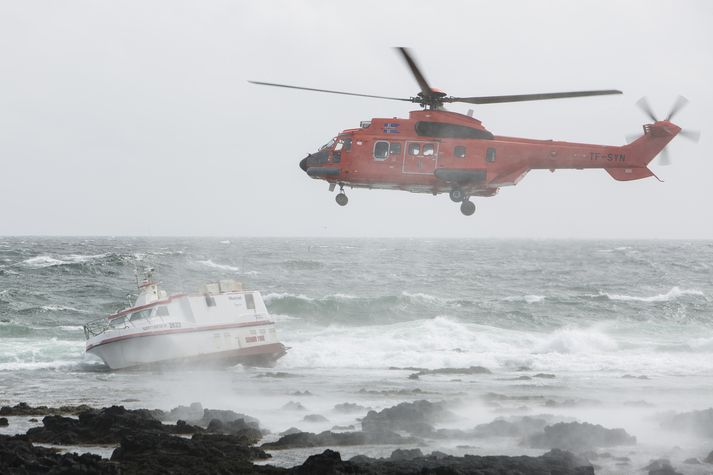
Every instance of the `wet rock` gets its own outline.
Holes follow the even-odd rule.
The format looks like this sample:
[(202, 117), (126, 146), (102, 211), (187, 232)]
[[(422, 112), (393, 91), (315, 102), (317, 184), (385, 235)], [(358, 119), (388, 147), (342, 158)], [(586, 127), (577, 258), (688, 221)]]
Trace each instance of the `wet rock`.
[(414, 380), (418, 380), (419, 378), (419, 374), (415, 373), (408, 375), (408, 379)]
[(578, 451), (583, 451), (595, 448), (622, 445), (631, 445), (636, 443), (636, 438), (630, 435), (623, 429), (608, 429), (600, 425), (575, 422), (561, 422), (545, 427), (542, 433), (534, 434), (523, 440), (526, 445), (536, 448), (554, 448)]
[(408, 377), (411, 379), (418, 379), (418, 377), (426, 375), (464, 375), (487, 374), (493, 374), (490, 370), (481, 366), (471, 366), (467, 368), (440, 368), (431, 370), (429, 369), (421, 369)]
[(304, 416), (303, 420), (304, 422), (315, 423), (320, 423), (329, 422), (327, 418), (321, 415), (317, 414), (312, 414)]
[(283, 436), (304, 432), (299, 429), (295, 427), (291, 427), (286, 430), (278, 434), (281, 436)]
[(217, 419), (212, 419), (208, 425), (206, 431), (212, 433), (225, 434), (229, 434), (243, 437), (250, 444), (256, 444), (262, 437), (262, 433), (257, 429), (247, 423), (243, 419), (239, 419), (228, 422), (223, 422)]
[(285, 372), (264, 372), (266, 373), (261, 373), (255, 376), (258, 378), (273, 378), (284, 379), (289, 378), (298, 377), (297, 375)]
[(300, 390), (289, 393), (289, 395), (294, 396), (310, 396), (314, 395), (309, 391), (308, 390), (302, 391), (298, 391)]
[(434, 433), (433, 424), (454, 419), (454, 414), (447, 410), (443, 402), (433, 403), (426, 400), (421, 400), (413, 402), (405, 402), (379, 412), (369, 411), (362, 421), (362, 427), (365, 432), (376, 433), (383, 432), (404, 431), (417, 436), (428, 436)]
[(667, 414), (662, 417), (661, 427), (665, 429), (687, 432), (700, 436), (709, 438), (713, 436), (713, 407), (705, 410), (694, 411), (681, 413)]
[(9, 424), (8, 419), (3, 417), (0, 417), (0, 427), (7, 427)]
[(533, 378), (549, 379), (553, 379), (556, 378), (556, 375), (548, 373), (538, 373), (534, 375), (533, 374)]
[(706, 463), (713, 464), (713, 451), (711, 451), (708, 455), (703, 461)]
[(393, 432), (384, 432), (376, 434), (372, 434), (364, 432), (338, 432), (324, 431), (318, 434), (307, 432), (303, 432), (288, 434), (273, 442), (265, 443), (261, 445), (261, 449), (291, 449), (296, 448), (319, 447), (348, 446), (369, 445), (419, 443), (418, 439), (403, 437)]
[(258, 419), (247, 415), (238, 413), (231, 410), (226, 410), (204, 409), (202, 418), (196, 421), (192, 421), (191, 423), (206, 427), (214, 418), (224, 423), (228, 423), (240, 419), (252, 427), (258, 429), (260, 428)]
[(23, 402), (21, 402), (14, 406), (6, 406), (0, 407), (0, 416), (41, 416), (53, 414), (75, 415), (88, 410), (93, 410), (89, 405), (79, 405), (73, 406), (69, 405), (56, 407), (40, 406), (33, 407)]
[(683, 463), (687, 464), (696, 465), (700, 465), (702, 464), (700, 460), (697, 458), (694, 457), (692, 458), (685, 459)]
[(114, 406), (98, 410), (93, 409), (79, 413), (78, 419), (55, 415), (50, 415), (43, 418), (43, 426), (31, 428), (27, 431), (26, 436), (30, 441), (64, 445), (89, 444), (109, 444), (118, 442), (123, 437), (137, 432), (156, 433), (187, 433), (200, 431), (200, 428), (194, 428), (184, 423), (180, 426), (166, 425), (153, 417), (149, 411), (143, 409), (135, 410), (128, 410), (121, 406)]
[(33, 418), (28, 419), (29, 422), (38, 422), (38, 419), (37, 419), (33, 417)]
[(412, 460), (418, 458), (423, 457), (423, 453), (420, 449), (416, 448), (417, 449), (397, 449), (393, 451), (388, 460), (395, 461)]
[(305, 411), (308, 409), (301, 404), (302, 403), (292, 401), (290, 401), (281, 407), (282, 410), (304, 411)]
[(199, 402), (190, 403), (190, 406), (184, 406), (180, 405), (164, 413), (160, 420), (178, 420), (191, 421), (200, 419), (203, 417), (204, 409)]
[(543, 431), (548, 422), (542, 419), (525, 416), (524, 417), (514, 418), (507, 420), (503, 418), (498, 418), (489, 423), (476, 426), (473, 432), (476, 437), (526, 437), (537, 433)]
[(644, 375), (635, 376), (630, 374), (626, 374), (621, 377), (624, 379), (632, 379), (649, 380), (650, 378), (648, 376)]
[[(137, 433), (122, 438), (120, 445), (112, 454), (111, 461), (119, 463), (124, 473), (162, 473), (185, 474), (234, 473), (269, 473), (271, 468), (267, 466), (264, 470), (252, 464), (250, 460), (265, 459), (270, 456), (258, 448), (248, 446), (245, 439), (239, 436), (211, 434), (196, 434), (190, 439), (164, 434)], [(278, 473), (273, 469), (273, 473)]]
[(300, 471), (302, 467), (293, 467), (293, 473), (365, 473), (378, 475), (395, 473), (406, 474), (423, 474), (427, 473), (452, 474), (471, 474), (475, 475), (492, 474), (527, 474), (594, 475), (594, 469), (589, 462), (566, 451), (552, 450), (539, 457), (479, 456), (466, 455), (462, 457), (456, 457), (437, 452), (424, 456), (415, 456), (402, 459), (393, 455), (385, 459), (375, 459), (363, 456), (357, 456), (346, 462), (342, 462), (338, 452), (326, 451), (322, 454), (310, 457), (309, 469), (315, 472)]
[(676, 471), (673, 467), (668, 459), (658, 459), (653, 461), (642, 470), (648, 470), (648, 475), (683, 475)]
[(345, 414), (359, 413), (364, 412), (369, 408), (367, 408), (358, 404), (352, 403), (341, 403), (343, 404), (338, 404), (334, 406), (334, 411)]
[(12, 437), (0, 435), (0, 474), (44, 474), (51, 473), (82, 474), (97, 473), (112, 475), (120, 473), (118, 467), (97, 455), (87, 454), (79, 455), (75, 453), (58, 454), (56, 450), (43, 447), (35, 446), (30, 442), (20, 437)]

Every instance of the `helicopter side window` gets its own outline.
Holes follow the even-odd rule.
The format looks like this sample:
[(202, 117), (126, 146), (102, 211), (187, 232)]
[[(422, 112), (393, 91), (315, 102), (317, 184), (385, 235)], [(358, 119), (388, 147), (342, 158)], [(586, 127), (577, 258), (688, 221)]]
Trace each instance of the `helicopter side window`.
[(496, 149), (494, 148), (488, 148), (486, 154), (486, 162), (492, 163), (495, 162), (496, 158)]
[(408, 147), (408, 154), (412, 156), (416, 156), (420, 155), (421, 151), (421, 148), (419, 143), (410, 143)]
[(401, 143), (393, 142), (391, 142), (390, 145), (389, 154), (393, 156), (394, 155), (401, 155), (402, 151), (402, 148)]
[(466, 148), (463, 146), (456, 146), (454, 149), (454, 156), (458, 158), (465, 158), (466, 154)]
[(342, 138), (344, 139), (340, 139), (339, 143), (342, 144), (343, 144), (343, 150), (348, 152), (349, 151), (350, 151), (352, 143), (352, 139), (350, 138)]
[(384, 160), (387, 158), (389, 150), (389, 143), (385, 141), (377, 141), (374, 146), (374, 160)]
[(427, 143), (423, 145), (423, 155), (426, 156), (430, 156), (434, 155), (435, 151), (435, 145), (431, 143)]

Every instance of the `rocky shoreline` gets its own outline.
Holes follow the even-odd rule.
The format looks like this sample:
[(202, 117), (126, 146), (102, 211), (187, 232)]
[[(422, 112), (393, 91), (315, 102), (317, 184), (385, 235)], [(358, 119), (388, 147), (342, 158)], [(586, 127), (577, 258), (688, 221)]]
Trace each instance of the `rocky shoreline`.
[[(525, 417), (515, 421), (497, 421), (479, 426), (470, 431), (460, 431), (457, 436), (479, 437), (485, 434), (507, 434), (521, 436), (521, 445), (551, 450), (538, 457), (520, 456), (453, 456), (438, 452), (423, 454), (420, 449), (406, 448), (422, 445), (422, 439), (452, 436), (453, 430), (434, 430), (433, 423), (455, 417), (444, 404), (422, 400), (395, 405), (378, 412), (370, 410), (362, 420), (362, 430), (345, 432), (325, 431), (321, 433), (293, 432), (285, 434), (276, 441), (259, 444), (266, 433), (255, 418), (227, 410), (204, 409), (200, 404), (177, 407), (170, 411), (125, 408), (114, 406), (97, 409), (88, 406), (32, 407), (24, 403), (0, 408), (0, 414), (12, 424), (13, 417), (42, 417), (42, 426), (30, 428), (25, 434), (0, 435), (0, 474), (88, 474), (95, 473), (118, 474), (214, 474), (218, 473), (291, 474), (412, 474), (433, 473), (456, 474), (595, 474), (595, 466), (587, 459), (596, 459), (596, 452), (587, 457), (585, 445), (577, 440), (595, 440), (599, 447), (636, 443), (636, 439), (620, 429), (608, 429), (590, 424), (560, 423), (549, 425), (546, 420)], [(313, 447), (330, 448), (306, 458), (302, 464), (287, 468), (269, 465), (269, 450)], [(366, 445), (404, 445), (385, 458), (372, 458), (360, 454), (345, 461), (332, 447)], [(108, 459), (94, 454), (62, 453), (58, 446), (108, 445), (116, 447)], [(678, 473), (666, 460), (660, 460), (645, 468), (658, 475)]]

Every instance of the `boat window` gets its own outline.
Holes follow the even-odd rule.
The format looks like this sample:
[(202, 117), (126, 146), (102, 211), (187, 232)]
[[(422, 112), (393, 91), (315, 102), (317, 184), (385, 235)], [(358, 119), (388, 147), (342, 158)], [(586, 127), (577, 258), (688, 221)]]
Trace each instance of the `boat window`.
[(409, 155), (416, 156), (420, 155), (420, 149), (421, 151), (420, 144), (418, 143), (409, 143), (408, 148), (408, 153)]
[(254, 297), (252, 293), (246, 293), (245, 296), (245, 300), (247, 309), (255, 309), (255, 306)]
[(401, 143), (395, 142), (391, 142), (390, 145), (389, 154), (392, 155), (401, 155), (402, 150)]
[(385, 141), (377, 141), (374, 146), (374, 160), (385, 160), (387, 157), (389, 149), (389, 143)]
[(494, 148), (488, 148), (486, 154), (486, 161), (490, 163), (491, 163), (495, 162), (496, 158), (496, 149)]
[(205, 299), (206, 305), (209, 307), (213, 307), (217, 305), (213, 296), (209, 294), (205, 294)]
[(460, 158), (464, 158), (466, 155), (466, 148), (463, 146), (456, 146), (454, 149), (454, 156)]
[(164, 317), (169, 316), (169, 314), (168, 307), (164, 306), (159, 306), (156, 311), (156, 315), (160, 317)]
[(110, 320), (110, 326), (114, 328), (121, 328), (125, 327), (126, 323), (126, 318), (127, 317), (124, 316)]
[(430, 156), (434, 155), (435, 151), (435, 145), (430, 143), (427, 143), (423, 145), (423, 155), (426, 156)]

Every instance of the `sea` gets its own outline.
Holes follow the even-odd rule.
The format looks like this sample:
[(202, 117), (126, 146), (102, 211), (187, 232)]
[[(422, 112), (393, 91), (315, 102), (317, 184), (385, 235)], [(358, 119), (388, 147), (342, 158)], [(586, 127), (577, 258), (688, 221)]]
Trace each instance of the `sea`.
[[(687, 459), (705, 457), (713, 448), (713, 440), (704, 434), (664, 429), (661, 422), (666, 415), (713, 408), (713, 241), (686, 241), (411, 239), (262, 238), (0, 237), (0, 406), (26, 402), (32, 405), (90, 404), (169, 409), (199, 401), (206, 408), (231, 409), (258, 418), (270, 441), (292, 426), (304, 431), (357, 430), (364, 413), (415, 400), (445, 401), (458, 417), (438, 428), (466, 429), (501, 418), (544, 414), (562, 421), (580, 421), (624, 430), (638, 439), (635, 445), (600, 448), (596, 459), (597, 473), (637, 473), (653, 459), (668, 458), (681, 473), (711, 473)], [(236, 278), (248, 288), (260, 291), (277, 325), (279, 338), (289, 349), (273, 368), (228, 367), (109, 371), (98, 358), (85, 354), (84, 324), (130, 305), (137, 294), (136, 274), (151, 267), (168, 293), (197, 291), (204, 283)], [(503, 436), (465, 440), (444, 438), (424, 441), (420, 448), (425, 453), (435, 450), (456, 455), (540, 455), (547, 450), (528, 447), (515, 438)], [(322, 451), (316, 448), (272, 451), (272, 464), (287, 466), (302, 463), (307, 455)], [(344, 459), (360, 453), (387, 457), (395, 446), (337, 447)], [(435, 374), (412, 377), (419, 369), (464, 368), (484, 366), (491, 374)], [(18, 417), (2, 433), (23, 432), (34, 423)], [(341, 403), (354, 403), (364, 410), (351, 413), (334, 410)], [(108, 456), (112, 447), (93, 449)]]

